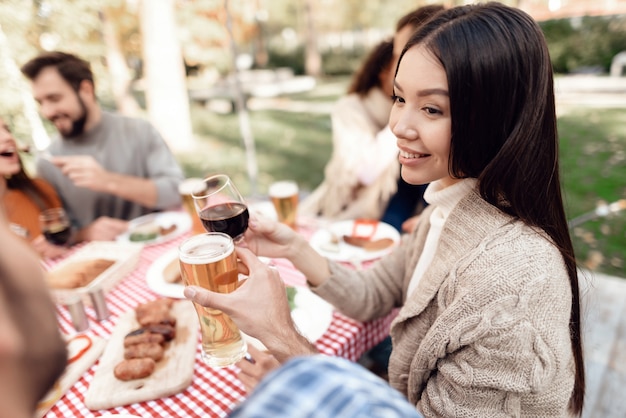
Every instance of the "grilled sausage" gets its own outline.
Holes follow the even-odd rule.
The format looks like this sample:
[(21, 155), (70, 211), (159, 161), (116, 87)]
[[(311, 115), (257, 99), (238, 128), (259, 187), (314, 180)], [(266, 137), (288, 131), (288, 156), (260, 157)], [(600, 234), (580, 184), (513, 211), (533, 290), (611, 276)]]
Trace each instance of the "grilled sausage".
[(144, 378), (152, 374), (155, 368), (155, 361), (151, 358), (138, 358), (125, 360), (116, 365), (114, 369), (114, 374), (116, 378), (123, 381), (127, 381), (137, 379)]

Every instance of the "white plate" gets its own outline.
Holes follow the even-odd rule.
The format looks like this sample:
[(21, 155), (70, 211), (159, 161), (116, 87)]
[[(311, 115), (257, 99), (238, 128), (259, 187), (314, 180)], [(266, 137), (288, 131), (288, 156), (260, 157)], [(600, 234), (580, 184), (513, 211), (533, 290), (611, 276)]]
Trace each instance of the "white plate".
[[(390, 238), (396, 243), (394, 245), (379, 251), (367, 251), (362, 248), (350, 245), (344, 242), (341, 238), (344, 235), (352, 235), (354, 221), (349, 220), (333, 223), (328, 228), (318, 230), (311, 238), (309, 242), (314, 249), (323, 256), (331, 260), (347, 262), (357, 260), (361, 261), (374, 260), (390, 252), (400, 242), (400, 234), (395, 228), (388, 224), (383, 222), (378, 222), (376, 231), (371, 240)], [(340, 239), (336, 245), (332, 243), (333, 235)]]
[[(146, 281), (149, 288), (156, 293), (162, 296), (180, 299), (185, 299), (183, 292), (185, 286), (181, 283), (171, 283), (166, 281), (163, 274), (166, 267), (172, 262), (178, 258), (178, 249), (174, 248), (165, 253), (151, 264), (146, 274)], [(263, 257), (258, 257), (261, 261), (267, 264), (270, 262), (270, 259)]]
[[(313, 344), (326, 332), (332, 322), (333, 306), (318, 296), (313, 293), (306, 287), (296, 287), (297, 291), (294, 297), (294, 308), (291, 312), (292, 318), (299, 332)], [(254, 345), (258, 350), (266, 351), (267, 349), (261, 341), (246, 334), (243, 335), (248, 343)]]
[(184, 292), (184, 285), (180, 283), (170, 283), (165, 281), (163, 273), (165, 268), (173, 261), (178, 258), (178, 249), (176, 248), (170, 250), (161, 256), (151, 264), (146, 274), (146, 280), (149, 288), (159, 295), (173, 298), (184, 299), (183, 290)]
[(182, 211), (170, 211), (168, 212), (161, 212), (149, 214), (136, 218), (129, 222), (128, 230), (117, 237), (117, 241), (126, 242), (130, 242), (130, 236), (137, 227), (150, 223), (154, 223), (159, 226), (166, 228), (176, 224), (176, 229), (171, 233), (164, 235), (160, 235), (151, 240), (136, 241), (146, 245), (159, 244), (175, 238), (187, 232), (191, 229), (192, 223), (191, 219), (187, 213)]

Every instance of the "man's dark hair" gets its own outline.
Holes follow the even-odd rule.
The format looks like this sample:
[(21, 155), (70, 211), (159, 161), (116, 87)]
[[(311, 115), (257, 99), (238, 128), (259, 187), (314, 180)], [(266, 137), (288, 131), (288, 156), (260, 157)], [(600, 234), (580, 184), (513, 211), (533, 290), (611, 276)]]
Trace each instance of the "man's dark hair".
[(45, 52), (30, 60), (21, 67), (21, 72), (33, 82), (44, 68), (51, 67), (55, 67), (63, 79), (77, 92), (82, 81), (87, 80), (95, 87), (95, 85), (92, 71), (88, 62), (72, 54), (59, 51), (54, 51), (50, 52)]

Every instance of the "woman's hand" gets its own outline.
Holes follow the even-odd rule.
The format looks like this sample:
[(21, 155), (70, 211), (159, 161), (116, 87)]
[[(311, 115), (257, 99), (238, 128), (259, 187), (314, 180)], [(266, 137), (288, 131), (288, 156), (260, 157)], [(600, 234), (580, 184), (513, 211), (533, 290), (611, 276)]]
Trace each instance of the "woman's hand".
[(242, 359), (236, 364), (240, 369), (238, 376), (245, 387), (247, 392), (250, 393), (264, 377), (268, 373), (280, 366), (280, 364), (272, 354), (266, 351), (261, 351), (248, 343), (248, 353), (251, 359)]
[(282, 362), (295, 355), (316, 353), (316, 349), (302, 336), (298, 333), (292, 320), (284, 284), (276, 269), (269, 267), (263, 263), (248, 249), (237, 247), (236, 251), (242, 265), (240, 271), (249, 271), (249, 278), (232, 293), (224, 294), (214, 292), (195, 286), (189, 286), (185, 288), (185, 297), (203, 306), (221, 310), (230, 316), (241, 331), (260, 340), (274, 355), (278, 361)]
[(256, 217), (252, 216), (249, 220), (248, 226), (243, 243), (243, 245), (250, 249), (255, 255), (277, 258), (290, 258), (295, 243), (299, 240), (303, 239), (300, 235), (288, 226), (273, 220), (263, 217)]

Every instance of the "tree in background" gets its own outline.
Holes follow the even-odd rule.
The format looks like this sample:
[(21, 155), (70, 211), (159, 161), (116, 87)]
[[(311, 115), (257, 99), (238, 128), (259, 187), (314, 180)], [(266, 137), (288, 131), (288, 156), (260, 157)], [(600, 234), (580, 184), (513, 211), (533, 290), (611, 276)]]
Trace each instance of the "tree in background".
[(141, 29), (143, 40), (144, 71), (146, 86), (147, 107), (152, 121), (173, 150), (178, 151), (190, 150), (193, 144), (188, 93), (186, 88), (184, 64), (174, 17), (174, 7), (173, 0), (142, 0), (140, 11)]

